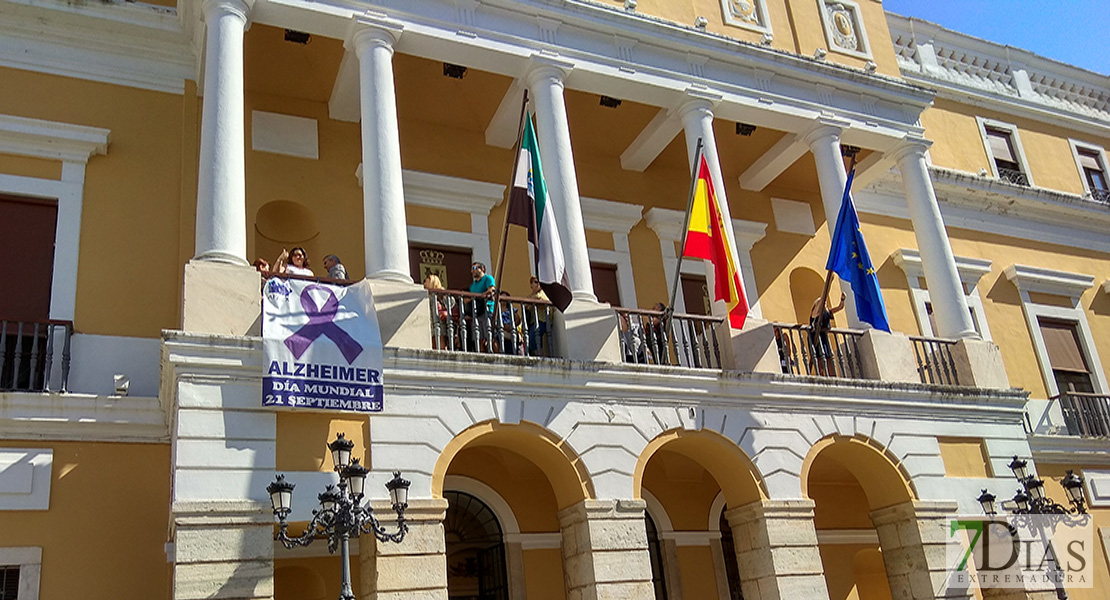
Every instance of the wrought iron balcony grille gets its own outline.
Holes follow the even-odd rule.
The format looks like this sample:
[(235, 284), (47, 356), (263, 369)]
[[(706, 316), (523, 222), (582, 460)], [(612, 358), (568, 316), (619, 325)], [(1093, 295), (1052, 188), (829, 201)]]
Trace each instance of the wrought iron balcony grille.
[(910, 338), (913, 348), (921, 383), (940, 385), (959, 385), (959, 383), (952, 351), (955, 346), (956, 341), (912, 336)]
[(1110, 204), (1110, 190), (1095, 188), (1091, 188), (1091, 196), (1092, 200), (1105, 204)]
[(684, 314), (672, 314), (670, 332), (666, 327), (663, 311), (617, 308), (616, 310), (620, 327), (620, 343), (623, 362), (631, 363), (677, 366), (711, 369), (721, 369), (720, 345), (717, 335), (717, 326), (723, 322), (723, 317), (704, 316)]
[(1110, 395), (1069, 391), (1052, 398), (1060, 402), (1065, 422), (1069, 435), (1091, 437), (1110, 438)]
[(809, 325), (792, 325), (775, 323), (774, 327), (781, 367), (783, 374), (863, 379), (863, 373), (858, 343), (863, 333), (837, 329), (832, 329), (823, 335), (814, 333)]
[(505, 296), (494, 302), (481, 294), (444, 290), (429, 290), (429, 305), (431, 316), (433, 349), (476, 353), (536, 356), (548, 357), (553, 356), (554, 340), (553, 336), (554, 308), (550, 303), (538, 300)]
[(1029, 186), (1028, 176), (1020, 170), (998, 167), (999, 180), (1012, 184), (1022, 186)]
[(53, 392), (66, 392), (71, 360), (70, 346), (73, 326), (71, 321), (52, 321), (30, 322), (2, 320), (0, 324), (0, 391)]

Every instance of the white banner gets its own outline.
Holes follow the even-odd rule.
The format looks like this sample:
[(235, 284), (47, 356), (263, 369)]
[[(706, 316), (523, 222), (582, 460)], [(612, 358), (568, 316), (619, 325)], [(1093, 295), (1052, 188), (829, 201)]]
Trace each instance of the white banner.
[(365, 282), (345, 287), (309, 281), (275, 278), (265, 281), (263, 304), (263, 405), (366, 412), (382, 411), (382, 341), (369, 285)]

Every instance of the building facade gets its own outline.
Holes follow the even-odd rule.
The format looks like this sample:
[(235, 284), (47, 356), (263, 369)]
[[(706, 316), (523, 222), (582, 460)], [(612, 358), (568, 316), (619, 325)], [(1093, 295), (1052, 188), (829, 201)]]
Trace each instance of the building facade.
[[(1103, 355), (1110, 356), (1109, 78), (892, 13), (873, 0), (467, 0), (84, 2), (0, 0), (0, 239), (12, 275), (0, 294), (0, 598), (326, 598), (339, 596), (339, 560), (320, 542), (291, 552), (278, 545), (266, 487), (278, 471), (297, 484), (292, 530), (311, 518), (311, 494), (335, 479), (326, 443), (343, 432), (369, 469), (368, 494), (388, 514), (384, 483), (398, 470), (411, 480), (408, 536), (398, 545), (360, 538), (353, 548), (357, 597), (388, 599), (719, 599), (1056, 598), (1062, 590), (1039, 583), (1022, 590), (950, 589), (944, 550), (952, 514), (978, 514), (981, 489), (1007, 496), (1012, 457), (1026, 458), (1061, 503), (1066, 470), (1082, 474), (1095, 532), (1089, 582), (1064, 586), (1071, 599), (1102, 599), (1110, 587), (1110, 394)], [(261, 276), (250, 262), (304, 247), (318, 276), (326, 253), (341, 257), (353, 281), (373, 294), (384, 344), (385, 409), (372, 415), (262, 406)], [(438, 274), (449, 291), (467, 288), (470, 263), (496, 264), (521, 110), (527, 95), (575, 301), (546, 321), (549, 336), (534, 349), (514, 320), (486, 344), (459, 331), (464, 295), (421, 288), (425, 275)], [(825, 284), (824, 266), (851, 165), (853, 196), (894, 333), (860, 323), (847, 285), (827, 361), (815, 357), (806, 324)], [(692, 161), (702, 143), (753, 309), (742, 332), (724, 325), (704, 266), (685, 261), (675, 280)], [(524, 232), (511, 229), (500, 287), (526, 297), (532, 266)], [(655, 338), (654, 303), (673, 304), (679, 323), (673, 347)]]

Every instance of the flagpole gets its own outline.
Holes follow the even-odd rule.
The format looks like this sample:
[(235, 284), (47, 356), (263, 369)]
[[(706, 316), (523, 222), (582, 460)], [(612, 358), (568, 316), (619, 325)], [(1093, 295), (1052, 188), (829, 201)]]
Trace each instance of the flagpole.
[(506, 200), (505, 216), (495, 273), (495, 284), (494, 299), (499, 300), (502, 281), (502, 277), (509, 223), (509, 216), (512, 190), (516, 180), (520, 153), (522, 143), (525, 124), (526, 109), (528, 102), (528, 90), (524, 89), (518, 128), (518, 133), (514, 147), (512, 175), (507, 190), (508, 196)]
[(682, 241), (679, 249), (668, 307), (664, 310), (663, 321), (668, 338), (668, 348), (673, 344), (673, 328), (671, 324), (674, 308), (674, 304), (681, 275), (681, 268), (691, 215), (692, 205), (696, 189), (698, 171), (703, 150), (702, 138), (698, 137), (691, 176), (691, 183), (688, 195), (688, 200), (682, 228)]
[[(830, 290), (834, 271), (828, 268), (825, 280), (823, 291), (820, 300), (821, 309), (824, 310), (827, 302), (827, 298)], [(851, 160), (849, 168), (849, 175), (853, 172), (856, 166), (857, 161), (858, 147), (853, 151), (851, 151), (850, 156)], [(834, 222), (833, 227), (833, 231), (835, 231), (836, 224)], [(844, 197), (847, 198), (847, 193)]]

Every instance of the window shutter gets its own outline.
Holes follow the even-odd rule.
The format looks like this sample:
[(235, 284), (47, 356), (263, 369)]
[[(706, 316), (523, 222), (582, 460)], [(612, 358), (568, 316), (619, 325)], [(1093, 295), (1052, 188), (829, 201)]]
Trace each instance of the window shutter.
[(1002, 131), (988, 128), (986, 131), (990, 145), (992, 154), (995, 160), (1003, 160), (1009, 162), (1016, 163), (1017, 161), (1012, 150), (1011, 141), (1009, 132)]
[(1087, 365), (1080, 347), (1077, 333), (1074, 323), (1040, 320), (1040, 327), (1050, 361), (1052, 369), (1056, 370), (1085, 373), (1089, 372)]
[(1083, 168), (1101, 172), (1102, 168), (1095, 153), (1088, 151), (1080, 150), (1078, 154), (1081, 167)]

